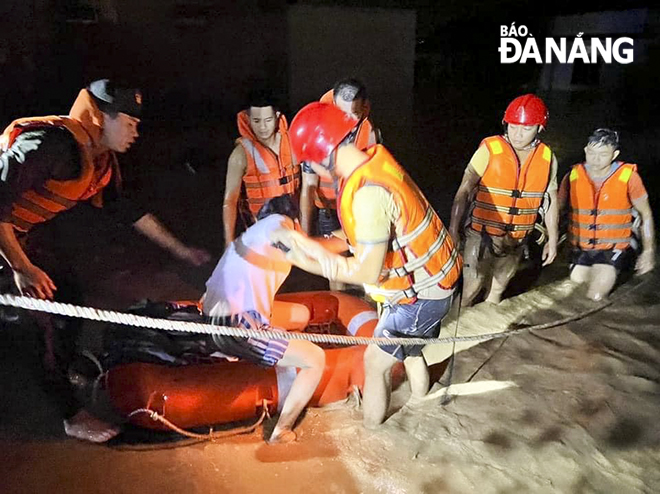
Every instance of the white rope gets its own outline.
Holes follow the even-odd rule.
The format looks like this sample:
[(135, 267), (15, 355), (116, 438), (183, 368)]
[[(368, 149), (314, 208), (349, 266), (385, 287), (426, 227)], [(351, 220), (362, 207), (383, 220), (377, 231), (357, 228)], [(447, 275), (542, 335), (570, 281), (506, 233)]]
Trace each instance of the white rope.
[[(502, 332), (476, 335), (435, 338), (402, 338), (364, 337), (307, 333), (288, 331), (256, 330), (192, 322), (169, 320), (80, 306), (23, 296), (0, 294), (0, 305), (8, 306), (66, 316), (117, 324), (176, 332), (195, 333), (267, 340), (305, 340), (317, 343), (349, 346), (353, 345), (404, 346), (443, 344), (458, 342), (484, 341), (506, 337), (528, 331), (547, 329), (577, 320), (599, 311), (613, 303), (614, 299), (610, 298), (592, 309), (549, 323), (522, 327)], [(627, 290), (629, 292), (640, 286), (643, 281)]]

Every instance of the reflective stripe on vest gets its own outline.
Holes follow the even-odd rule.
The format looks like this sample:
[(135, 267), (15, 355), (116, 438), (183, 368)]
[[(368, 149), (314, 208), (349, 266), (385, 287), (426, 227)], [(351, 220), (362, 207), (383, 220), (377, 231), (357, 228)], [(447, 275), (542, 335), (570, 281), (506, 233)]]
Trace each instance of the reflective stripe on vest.
[(101, 203), (100, 191), (108, 184), (117, 165), (115, 153), (110, 152), (101, 154), (93, 158), (92, 141), (80, 122), (69, 117), (59, 116), (48, 116), (19, 119), (13, 122), (5, 130), (0, 139), (3, 149), (9, 149), (16, 139), (22, 132), (50, 126), (67, 129), (77, 142), (80, 151), (81, 171), (77, 178), (69, 180), (58, 180), (50, 179), (38, 187), (24, 192), (13, 202), (11, 213), (7, 219), (20, 231), (28, 231), (35, 225), (50, 220), (59, 213), (68, 210), (82, 200), (92, 199), (93, 204), (100, 207)]
[(238, 130), (242, 137), (236, 140), (244, 149), (247, 161), (247, 168), (243, 178), (243, 185), (248, 206), (251, 213), (255, 217), (265, 202), (269, 199), (283, 195), (295, 195), (300, 187), (300, 166), (293, 163), (289, 138), (288, 136), (286, 119), (280, 115), (278, 122), (278, 131), (280, 138), (279, 153), (277, 154), (259, 142), (251, 129), (247, 112), (243, 111), (237, 115)]
[[(462, 262), (450, 236), (441, 221), (417, 186), (383, 146), (377, 145), (365, 151), (371, 158), (353, 171), (351, 175), (343, 182), (339, 202), (339, 215), (343, 230), (351, 244), (356, 245), (355, 220), (352, 214), (353, 202), (355, 195), (359, 189), (365, 186), (381, 186), (390, 193), (400, 213), (395, 230), (406, 232), (392, 240), (383, 265), (383, 270), (387, 275), (375, 286), (365, 285), (366, 290), (375, 301), (392, 303), (414, 303), (419, 292), (437, 285), (444, 289), (452, 289), (460, 276)], [(423, 268), (429, 276), (423, 280), (415, 281), (415, 272)]]
[(500, 236), (507, 235), (521, 239), (533, 230), (549, 182), (552, 159), (552, 151), (543, 142), (530, 152), (525, 162), (521, 165), (513, 147), (501, 136), (485, 138), (482, 144), (487, 146), (489, 153), (489, 161), (485, 171), (477, 187), (477, 192), (471, 213), (471, 227), (477, 231), (485, 230), (489, 235)]
[(569, 241), (576, 247), (586, 250), (598, 250), (621, 249), (627, 248), (630, 244), (633, 224), (633, 208), (628, 193), (628, 183), (632, 175), (636, 170), (636, 165), (632, 164), (622, 163), (611, 175), (604, 180), (599, 189), (595, 186), (583, 164), (577, 164), (571, 170), (569, 177), (570, 192)]

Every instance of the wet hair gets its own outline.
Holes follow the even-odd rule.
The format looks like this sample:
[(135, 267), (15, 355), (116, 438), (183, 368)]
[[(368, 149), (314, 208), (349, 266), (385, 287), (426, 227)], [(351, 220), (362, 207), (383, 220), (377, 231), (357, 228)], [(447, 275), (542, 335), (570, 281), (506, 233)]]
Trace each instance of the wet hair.
[(366, 86), (362, 82), (354, 78), (348, 78), (339, 81), (334, 85), (333, 90), (334, 98), (340, 98), (345, 101), (351, 102), (357, 99), (366, 100), (368, 99)]
[(602, 145), (607, 145), (612, 146), (615, 151), (619, 149), (619, 137), (618, 132), (610, 129), (604, 128), (599, 128), (594, 131), (592, 135), (588, 139), (587, 145), (597, 146)]
[(272, 91), (268, 89), (261, 88), (257, 88), (250, 91), (248, 96), (246, 108), (249, 114), (250, 107), (272, 107), (275, 113), (279, 110), (279, 105), (277, 99)]
[(267, 200), (257, 214), (257, 220), (260, 220), (274, 214), (278, 214), (286, 216), (293, 220), (298, 219), (299, 211), (298, 207), (289, 195), (283, 195)]

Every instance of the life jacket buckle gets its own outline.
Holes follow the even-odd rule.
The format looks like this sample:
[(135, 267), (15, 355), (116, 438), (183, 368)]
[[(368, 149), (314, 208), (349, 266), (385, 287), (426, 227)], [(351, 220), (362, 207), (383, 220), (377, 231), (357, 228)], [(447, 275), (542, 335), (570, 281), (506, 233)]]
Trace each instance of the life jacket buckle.
[(509, 208), (509, 214), (514, 215), (519, 215), (520, 213), (520, 208), (516, 207), (513, 207)]
[(522, 192), (519, 190), (512, 190), (511, 197), (514, 198), (521, 198), (521, 196)]

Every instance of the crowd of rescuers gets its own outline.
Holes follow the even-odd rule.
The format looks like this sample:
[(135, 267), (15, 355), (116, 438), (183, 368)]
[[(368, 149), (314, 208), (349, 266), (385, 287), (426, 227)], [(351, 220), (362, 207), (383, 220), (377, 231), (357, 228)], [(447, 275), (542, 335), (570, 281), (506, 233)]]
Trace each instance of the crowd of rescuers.
[[(271, 100), (258, 93), (237, 117), (239, 137), (229, 159), (223, 207), (225, 250), (208, 282), (202, 301), (203, 313), (217, 324), (269, 330), (273, 298), (294, 265), (336, 283), (363, 285), (366, 293), (379, 304), (379, 321), (373, 336), (434, 338), (462, 283), (462, 304), (471, 305), (484, 288), (486, 301), (498, 304), (540, 217), (548, 233), (542, 256), (543, 265), (552, 264), (558, 252), (560, 211), (568, 211), (568, 238), (571, 245), (571, 279), (588, 285), (587, 295), (596, 300), (608, 296), (620, 272), (636, 257), (636, 271), (642, 275), (655, 267), (655, 241), (652, 212), (637, 166), (620, 160), (618, 133), (600, 128), (587, 140), (584, 162), (575, 165), (557, 188), (557, 161), (551, 149), (539, 139), (550, 115), (543, 100), (530, 93), (514, 99), (505, 110), (502, 135), (486, 137), (471, 158), (454, 200), (448, 229), (412, 178), (380, 142), (380, 133), (369, 119), (370, 104), (363, 83), (354, 79), (339, 81), (324, 97), (298, 111), (290, 126)], [(181, 243), (156, 218), (118, 193), (121, 180), (116, 154), (126, 152), (138, 136), (142, 99), (140, 91), (99, 79), (81, 91), (68, 116), (34, 117), (13, 121), (2, 135), (0, 162), (0, 250), (20, 294), (81, 304), (81, 293), (71, 267), (75, 262), (60, 242), (44, 243), (31, 229), (82, 202), (103, 209), (119, 223), (128, 224), (182, 260), (197, 266), (211, 260), (207, 252)], [(296, 367), (300, 370), (268, 442), (294, 441), (293, 425), (317, 386), (325, 364), (323, 351), (311, 342), (200, 336), (208, 348), (262, 365)], [(100, 443), (118, 434), (119, 428), (96, 418), (76, 403), (64, 375), (75, 351), (78, 329), (75, 323), (58, 324), (55, 317), (34, 315), (45, 336), (44, 364), (53, 384), (48, 386), (59, 401), (67, 435)], [(411, 386), (411, 403), (418, 401), (429, 391), (429, 373), (420, 346), (368, 346), (365, 353), (364, 427), (375, 428), (385, 420), (390, 401), (390, 370), (402, 360)]]

